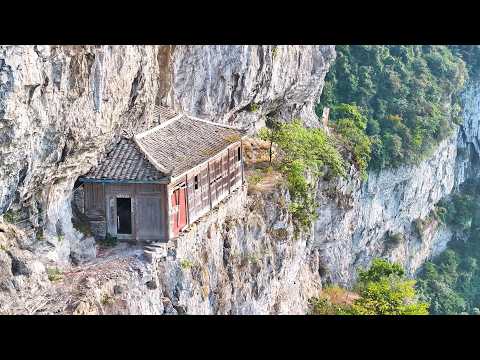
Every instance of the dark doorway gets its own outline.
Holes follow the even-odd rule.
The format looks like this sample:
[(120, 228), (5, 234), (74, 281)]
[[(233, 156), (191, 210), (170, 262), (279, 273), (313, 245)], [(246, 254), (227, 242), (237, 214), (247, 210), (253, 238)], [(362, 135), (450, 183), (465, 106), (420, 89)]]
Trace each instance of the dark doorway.
[(117, 198), (117, 234), (132, 234), (132, 227), (131, 204), (131, 198)]

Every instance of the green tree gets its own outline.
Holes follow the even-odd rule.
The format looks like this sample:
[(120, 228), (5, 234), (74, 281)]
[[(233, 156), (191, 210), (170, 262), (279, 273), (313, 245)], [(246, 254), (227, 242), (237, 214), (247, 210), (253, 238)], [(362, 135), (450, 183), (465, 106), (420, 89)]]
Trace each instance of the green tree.
[(369, 269), (359, 272), (359, 279), (357, 287), (360, 298), (355, 301), (351, 309), (351, 314), (360, 315), (424, 315), (428, 314), (428, 304), (423, 302), (418, 301), (415, 289), (415, 280), (410, 280), (405, 278), (403, 269), (400, 265), (379, 259), (374, 259)]
[(416, 292), (415, 285), (415, 281), (405, 277), (405, 272), (401, 265), (380, 259), (374, 259), (370, 267), (366, 270), (360, 270), (358, 276), (358, 281), (355, 288), (359, 296), (353, 303), (340, 303), (331, 301), (331, 297), (323, 295), (310, 299), (310, 313), (321, 315), (428, 315), (428, 303), (419, 301)]
[(342, 103), (332, 107), (330, 115), (332, 120), (336, 121), (340, 119), (350, 119), (357, 128), (363, 131), (367, 128), (368, 119), (362, 114), (360, 110), (356, 105), (352, 104), (348, 104)]
[(292, 216), (297, 229), (307, 229), (316, 216), (315, 186), (317, 177), (329, 173), (334, 177), (339, 176), (346, 177), (346, 171), (344, 161), (332, 140), (322, 129), (318, 128), (311, 129), (305, 128), (300, 120), (296, 120), (290, 123), (278, 123), (275, 127), (268, 129), (263, 129), (259, 132), (261, 138), (276, 144), (278, 151), (276, 158), (276, 165), (286, 179), (292, 202), (289, 207)]
[(273, 144), (277, 142), (277, 135), (278, 135), (281, 128), (281, 124), (280, 121), (273, 119), (269, 119), (266, 123), (267, 127), (260, 129), (259, 136), (261, 138), (264, 140), (269, 141), (270, 144), (269, 149), (269, 160), (270, 164), (272, 163), (273, 145)]
[(400, 277), (404, 275), (404, 271), (401, 265), (396, 263), (392, 263), (383, 259), (377, 258), (372, 260), (370, 267), (366, 270), (359, 270), (358, 276), (360, 284), (365, 284), (369, 282), (379, 282), (382, 278), (391, 276), (392, 275)]
[[(335, 129), (342, 137), (344, 139), (345, 143), (352, 153), (361, 175), (362, 179), (366, 180), (368, 163), (371, 157), (372, 143), (368, 136), (357, 126), (358, 124), (353, 119), (342, 118), (336, 122)], [(362, 127), (365, 124), (361, 123)]]

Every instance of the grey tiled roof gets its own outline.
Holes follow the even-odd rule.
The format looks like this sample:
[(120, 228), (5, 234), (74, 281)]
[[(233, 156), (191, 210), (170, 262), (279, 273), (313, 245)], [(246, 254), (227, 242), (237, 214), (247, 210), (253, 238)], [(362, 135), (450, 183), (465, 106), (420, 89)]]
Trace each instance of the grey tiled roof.
[(158, 117), (159, 117), (161, 123), (162, 122), (169, 120), (179, 114), (176, 112), (171, 108), (159, 105), (155, 105), (153, 111), (154, 115)]
[(159, 180), (165, 176), (160, 172), (147, 160), (145, 156), (138, 147), (132, 140), (123, 138), (98, 166), (92, 169), (83, 177), (84, 179), (107, 180), (119, 180), (142, 181), (154, 181)]
[(240, 139), (244, 132), (240, 130), (200, 120), (184, 115), (177, 119), (146, 132), (138, 135), (136, 140), (147, 154), (163, 167), (172, 171), (172, 176), (175, 177), (200, 164)]
[[(83, 179), (108, 180), (153, 181), (159, 180), (171, 172), (171, 176), (175, 177), (202, 163), (220, 152), (231, 144), (240, 140), (245, 131), (181, 115), (170, 121), (164, 121), (158, 126), (137, 135), (136, 140), (122, 139), (100, 164), (83, 177)], [(174, 115), (171, 111), (170, 115), (164, 114), (166, 117)], [(157, 169), (166, 169), (163, 172)]]

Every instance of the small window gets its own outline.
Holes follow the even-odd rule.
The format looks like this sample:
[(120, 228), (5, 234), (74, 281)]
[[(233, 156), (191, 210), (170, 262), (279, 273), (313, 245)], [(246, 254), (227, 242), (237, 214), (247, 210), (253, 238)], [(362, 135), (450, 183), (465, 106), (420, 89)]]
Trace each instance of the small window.
[(198, 176), (197, 174), (194, 178), (194, 189), (197, 190), (198, 190), (199, 185), (198, 180)]
[(237, 161), (240, 161), (241, 157), (241, 148), (239, 148), (241, 147), (237, 148)]

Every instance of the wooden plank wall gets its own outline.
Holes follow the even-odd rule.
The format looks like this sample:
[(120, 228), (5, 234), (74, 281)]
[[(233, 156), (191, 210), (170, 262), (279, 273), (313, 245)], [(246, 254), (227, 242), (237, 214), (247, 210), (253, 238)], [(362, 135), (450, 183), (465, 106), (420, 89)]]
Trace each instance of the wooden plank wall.
[(136, 184), (135, 203), (137, 216), (135, 224), (137, 228), (137, 239), (144, 240), (151, 240), (160, 239), (164, 240), (168, 239), (168, 201), (166, 191), (166, 185), (156, 184)]
[(167, 186), (160, 184), (87, 184), (85, 185), (85, 213), (91, 221), (102, 220), (107, 222), (107, 232), (116, 235), (116, 197), (130, 197), (132, 200), (132, 235), (120, 235), (121, 238), (140, 240), (164, 240), (168, 239), (168, 205), (166, 196)]
[[(85, 184), (85, 214), (93, 221), (110, 221), (107, 225), (109, 233), (116, 232), (116, 210), (115, 197), (127, 196), (132, 198), (133, 228), (132, 238), (139, 240), (152, 240), (160, 237), (166, 240), (169, 236), (169, 222), (172, 221), (170, 214), (171, 207), (170, 198), (176, 185), (186, 181), (187, 191), (187, 201), (188, 223), (191, 224), (214, 207), (232, 191), (242, 183), (243, 167), (241, 143), (239, 142), (220, 153), (203, 166), (193, 170), (174, 184), (170, 186), (158, 184)], [(199, 187), (195, 190), (195, 179), (196, 175)], [(240, 147), (240, 159), (237, 155)]]
[[(226, 149), (211, 159), (207, 164), (200, 168), (195, 169), (187, 174), (187, 182), (189, 223), (191, 224), (214, 207), (227, 196), (230, 192), (241, 184), (242, 176), (242, 161), (238, 161), (238, 148), (241, 148), (241, 143), (239, 142), (230, 148)], [(195, 176), (198, 176), (198, 189), (195, 189)]]
[(85, 214), (89, 220), (93, 220), (100, 221), (105, 220), (106, 211), (104, 184), (84, 184), (85, 202), (84, 204), (85, 208)]
[[(196, 219), (201, 216), (210, 209), (209, 189), (208, 172), (208, 168), (206, 164), (204, 167), (200, 168), (196, 171), (189, 174), (187, 174), (187, 192), (189, 216), (189, 219)], [(195, 176), (197, 176), (198, 185), (198, 189), (195, 189)], [(196, 220), (191, 220), (190, 223)]]

